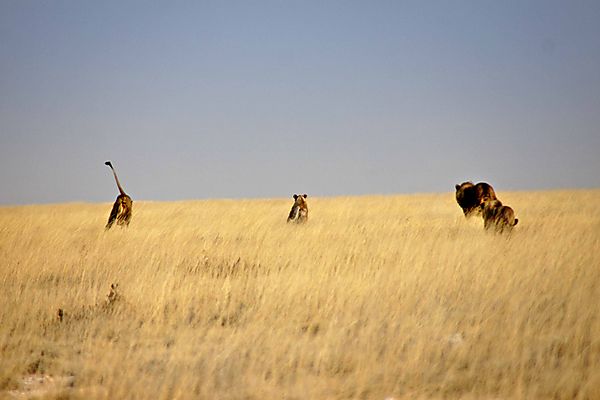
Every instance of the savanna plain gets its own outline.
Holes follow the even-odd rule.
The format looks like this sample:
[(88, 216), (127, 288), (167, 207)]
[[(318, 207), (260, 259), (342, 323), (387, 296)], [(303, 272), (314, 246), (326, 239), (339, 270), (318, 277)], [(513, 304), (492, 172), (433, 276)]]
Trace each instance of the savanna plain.
[[(304, 225), (285, 222), (293, 199), (165, 202), (135, 201), (132, 225), (103, 230), (112, 204), (73, 204), (0, 207), (0, 398), (204, 399), (600, 399), (600, 190), (496, 192), (503, 202), (513, 208), (520, 222), (509, 236), (484, 231), (481, 217), (465, 218), (454, 199), (454, 193), (326, 198), (309, 198), (309, 221)], [(112, 302), (105, 297), (115, 282), (118, 295)], [(62, 322), (57, 316), (57, 309), (63, 309)]]

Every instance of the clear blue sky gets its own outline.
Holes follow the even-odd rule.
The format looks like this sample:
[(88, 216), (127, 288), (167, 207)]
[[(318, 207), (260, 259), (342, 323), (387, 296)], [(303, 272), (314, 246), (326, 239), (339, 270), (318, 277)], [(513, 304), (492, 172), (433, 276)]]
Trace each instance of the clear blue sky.
[(209, 198), (287, 197), (299, 192), (315, 196), (453, 191), (454, 184), (466, 180), (486, 180), (499, 191), (561, 188), (600, 187), (600, 1), (262, 1), (252, 2), (22, 1), (0, 0), (0, 205), (76, 201), (113, 201), (118, 191), (104, 160), (112, 160), (125, 188), (134, 200), (165, 200)]

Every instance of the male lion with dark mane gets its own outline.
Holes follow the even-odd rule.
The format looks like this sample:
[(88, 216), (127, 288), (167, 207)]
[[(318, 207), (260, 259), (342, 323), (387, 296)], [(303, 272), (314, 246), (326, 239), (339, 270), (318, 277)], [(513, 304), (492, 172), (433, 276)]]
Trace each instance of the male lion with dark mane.
[(468, 217), (481, 212), (480, 206), (486, 201), (497, 199), (493, 187), (487, 183), (482, 182), (474, 184), (470, 181), (455, 185), (456, 193), (456, 201), (462, 209), (465, 217)]

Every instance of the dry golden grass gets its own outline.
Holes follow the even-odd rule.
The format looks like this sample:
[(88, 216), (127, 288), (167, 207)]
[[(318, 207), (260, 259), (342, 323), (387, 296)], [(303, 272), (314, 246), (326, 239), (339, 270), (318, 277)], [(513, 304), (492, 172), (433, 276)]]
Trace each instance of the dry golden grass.
[[(111, 204), (75, 204), (0, 208), (0, 397), (26, 397), (23, 378), (42, 377), (66, 384), (48, 384), (43, 396), (64, 398), (363, 399), (464, 398), (473, 399), (600, 398), (600, 190), (497, 193), (504, 203), (513, 207), (520, 222), (510, 237), (483, 232), (481, 218), (465, 220), (452, 194), (309, 199), (310, 217), (307, 225), (285, 224), (292, 200), (225, 200), (160, 203), (136, 201), (131, 227), (103, 231)], [(107, 306), (104, 299), (112, 282), (118, 282), (122, 298)], [(58, 307), (65, 311), (63, 322), (55, 320)]]

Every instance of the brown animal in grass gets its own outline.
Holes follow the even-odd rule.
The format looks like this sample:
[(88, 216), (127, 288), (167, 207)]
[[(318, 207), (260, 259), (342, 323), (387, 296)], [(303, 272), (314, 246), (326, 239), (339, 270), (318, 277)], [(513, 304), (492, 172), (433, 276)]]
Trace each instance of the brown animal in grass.
[(67, 321), (67, 318), (71, 320), (84, 320), (92, 317), (97, 313), (103, 311), (109, 311), (119, 303), (123, 303), (124, 299), (118, 290), (119, 285), (116, 283), (111, 283), (109, 291), (105, 298), (104, 302), (98, 302), (93, 305), (86, 305), (78, 309), (74, 310), (68, 314), (63, 308), (58, 308), (56, 311), (56, 320), (59, 322)]
[(295, 194), (293, 195), (294, 203), (292, 207), (288, 217), (287, 222), (293, 221), (297, 223), (303, 223), (307, 221), (308, 217), (308, 208), (306, 198), (307, 200), (307, 194), (299, 195)]
[(485, 202), (480, 206), (484, 222), (484, 227), (486, 230), (493, 229), (497, 232), (501, 233), (505, 231), (510, 232), (513, 227), (517, 225), (518, 221), (515, 217), (513, 209), (509, 206), (505, 206), (498, 200), (491, 200)]
[(487, 183), (483, 182), (475, 184), (470, 181), (455, 185), (456, 193), (456, 200), (458, 204), (462, 209), (465, 217), (468, 217), (481, 212), (480, 205), (486, 201), (495, 200), (497, 199), (493, 187)]
[(111, 168), (118, 188), (120, 193), (116, 199), (108, 219), (105, 229), (110, 229), (116, 220), (117, 225), (128, 226), (132, 217), (132, 199), (126, 194), (121, 186), (116, 173), (110, 161), (106, 161), (105, 164)]
[(106, 297), (105, 303), (106, 305), (110, 305), (117, 301), (120, 297), (120, 296), (117, 290), (118, 286), (118, 284), (112, 283), (110, 286), (110, 290)]

